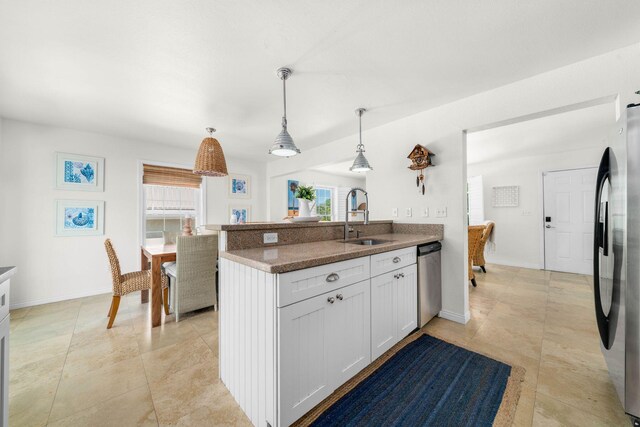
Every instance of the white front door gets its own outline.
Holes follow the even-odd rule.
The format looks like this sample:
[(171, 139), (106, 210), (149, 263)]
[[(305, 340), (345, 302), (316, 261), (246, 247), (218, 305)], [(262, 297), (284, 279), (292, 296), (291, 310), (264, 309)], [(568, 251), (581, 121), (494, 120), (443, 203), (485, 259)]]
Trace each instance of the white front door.
[(565, 272), (585, 274), (592, 274), (593, 266), (593, 247), (595, 184), (597, 172), (597, 167), (544, 173), (544, 211), (545, 253), (545, 269)]

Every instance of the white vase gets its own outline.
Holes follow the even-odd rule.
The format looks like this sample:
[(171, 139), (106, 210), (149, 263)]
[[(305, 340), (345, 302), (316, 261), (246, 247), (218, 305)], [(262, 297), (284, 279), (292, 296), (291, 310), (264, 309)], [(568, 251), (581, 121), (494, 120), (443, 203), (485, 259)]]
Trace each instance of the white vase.
[(302, 199), (303, 198), (298, 198), (299, 206), (299, 216), (302, 217), (310, 217), (312, 211), (315, 206), (315, 202), (312, 203), (310, 200)]

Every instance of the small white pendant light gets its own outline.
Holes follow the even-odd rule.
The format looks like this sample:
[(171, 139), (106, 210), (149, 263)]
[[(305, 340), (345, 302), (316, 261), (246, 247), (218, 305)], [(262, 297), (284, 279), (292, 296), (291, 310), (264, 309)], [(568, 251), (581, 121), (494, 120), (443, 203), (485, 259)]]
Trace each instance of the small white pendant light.
[(362, 142), (362, 122), (361, 120), (363, 113), (367, 111), (365, 108), (359, 108), (355, 111), (359, 118), (359, 143), (356, 152), (358, 153), (350, 170), (354, 172), (364, 172), (372, 170), (372, 168), (369, 164), (363, 153), (365, 152), (364, 148), (364, 144)]
[(301, 152), (296, 146), (287, 130), (286, 105), (286, 81), (292, 73), (291, 69), (287, 68), (281, 68), (277, 70), (278, 77), (283, 81), (283, 86), (284, 113), (282, 119), (282, 130), (277, 136), (269, 151), (270, 154), (283, 157), (290, 157), (300, 153)]

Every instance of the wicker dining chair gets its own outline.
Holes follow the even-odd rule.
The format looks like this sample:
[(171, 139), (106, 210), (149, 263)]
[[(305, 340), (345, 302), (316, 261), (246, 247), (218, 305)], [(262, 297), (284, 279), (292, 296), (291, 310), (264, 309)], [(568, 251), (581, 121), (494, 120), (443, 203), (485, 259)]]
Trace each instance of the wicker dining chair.
[(204, 308), (217, 305), (216, 276), (217, 267), (216, 262), (218, 255), (218, 235), (202, 235), (200, 236), (177, 236), (176, 263), (165, 268), (170, 280), (170, 303), (177, 323), (182, 314)]
[[(125, 295), (133, 292), (151, 289), (151, 270), (144, 270), (121, 274), (120, 264), (112, 243), (110, 239), (106, 239), (104, 243), (111, 269), (113, 284), (113, 296), (111, 305), (108, 315), (109, 319), (107, 329), (111, 329), (117, 314), (121, 297)], [(166, 275), (161, 274), (161, 283), (163, 291), (163, 299), (165, 314), (168, 314), (168, 296), (167, 298), (168, 283)]]
[(468, 229), (468, 278), (471, 282), (474, 287), (478, 286), (475, 279), (475, 275), (473, 271), (473, 258), (477, 250), (481, 240), (485, 227), (484, 225), (477, 225), (473, 226), (469, 226)]
[(485, 221), (485, 228), (482, 235), (480, 243), (474, 255), (473, 260), (473, 265), (480, 267), (483, 272), (486, 273), (484, 253), (486, 244), (492, 232), (495, 225), (495, 221)]

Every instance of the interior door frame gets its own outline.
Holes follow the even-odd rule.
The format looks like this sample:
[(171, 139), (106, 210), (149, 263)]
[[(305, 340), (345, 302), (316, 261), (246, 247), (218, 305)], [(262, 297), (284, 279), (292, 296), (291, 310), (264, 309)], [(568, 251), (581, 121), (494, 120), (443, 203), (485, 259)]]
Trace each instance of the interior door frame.
[(540, 253), (541, 261), (540, 260), (541, 269), (547, 270), (546, 257), (546, 248), (545, 225), (545, 192), (544, 179), (547, 174), (557, 172), (562, 172), (578, 170), (593, 169), (598, 169), (598, 165), (594, 166), (588, 166), (568, 168), (544, 170), (541, 170), (539, 174), (539, 184), (540, 188), (539, 195), (539, 205), (540, 209), (539, 216), (540, 249)]

